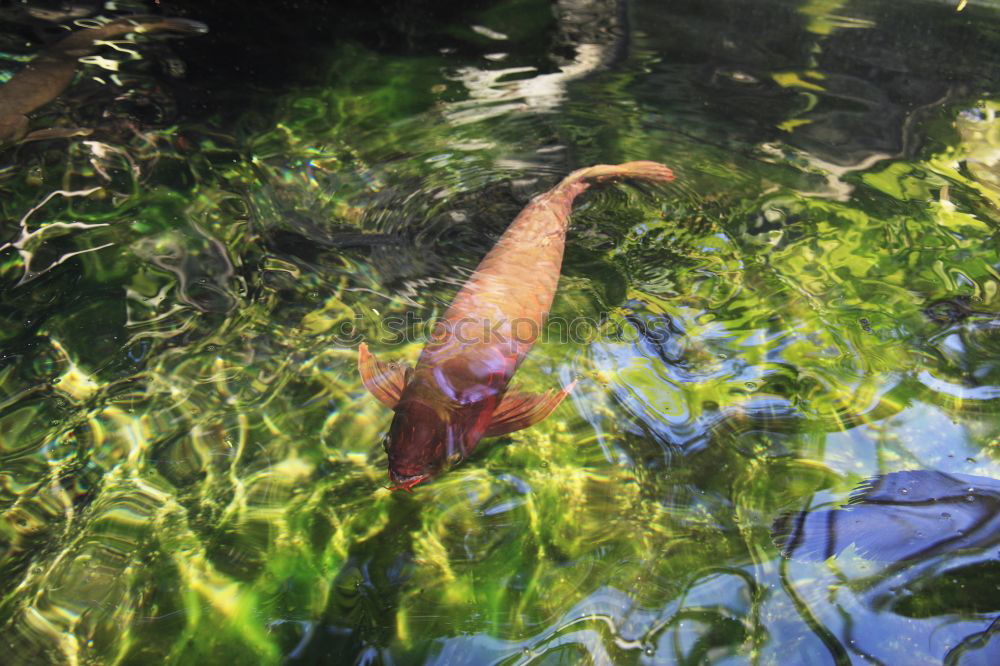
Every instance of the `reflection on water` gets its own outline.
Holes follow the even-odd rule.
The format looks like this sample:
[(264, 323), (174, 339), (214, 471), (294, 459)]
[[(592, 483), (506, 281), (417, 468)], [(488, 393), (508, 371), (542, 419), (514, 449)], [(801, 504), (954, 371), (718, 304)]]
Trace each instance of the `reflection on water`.
[[(967, 627), (943, 643), (945, 663), (992, 663), (1000, 653), (1000, 641), (993, 640), (1000, 627), (996, 592), (1000, 573), (993, 550), (1000, 541), (1000, 531), (996, 523), (999, 481), (986, 477), (914, 469), (874, 477), (858, 486), (847, 504), (835, 509), (816, 508), (782, 515), (775, 521), (772, 533), (783, 556), (805, 561), (821, 561), (840, 554), (852, 545), (863, 559), (891, 563), (882, 570), (868, 571), (866, 566), (837, 572), (845, 587), (860, 591), (866, 606), (905, 617), (922, 619), (963, 614), (981, 618), (979, 630), (972, 631), (973, 622), (967, 622)], [(863, 644), (871, 640), (866, 631), (858, 631)]]
[[(962, 548), (936, 547), (921, 536), (923, 508), (859, 502), (831, 511), (864, 478), (911, 479), (939, 486), (1000, 477), (997, 208), (1000, 203), (996, 7), (989, 3), (809, 1), (557, 2), (498, 0), (486, 3), (348, 3), (334, 21), (322, 3), (191, 6), (33, 2), (0, 11), (0, 61), (7, 81), (78, 19), (158, 11), (207, 23), (212, 32), (186, 41), (124, 36), (100, 47), (56, 100), (32, 113), (31, 128), (88, 128), (92, 134), (23, 143), (0, 154), (0, 633), (8, 663), (312, 663), (345, 659), (371, 663), (990, 663), (998, 650), (992, 485), (984, 482), (948, 523), (968, 519)], [(385, 322), (433, 319), (524, 204), (575, 167), (634, 159), (667, 162), (679, 177), (667, 192), (623, 184), (589, 191), (575, 213), (552, 321), (585, 321), (590, 328), (537, 345), (517, 377), (527, 392), (582, 379), (555, 416), (534, 428), (488, 443), (465, 464), (408, 496), (385, 491), (386, 460), (380, 444), (389, 415), (361, 388), (355, 346), (363, 337), (382, 358), (413, 360), (422, 341), (402, 338)], [(791, 543), (810, 545), (816, 523), (841, 515), (864, 520), (816, 552), (841, 554), (824, 562), (783, 559), (769, 536), (774, 515), (805, 509)], [(923, 556), (879, 563), (864, 558), (867, 540), (895, 535), (905, 530), (904, 551)]]
[(810, 560), (824, 560), (837, 555), (853, 543), (861, 556), (867, 559), (889, 561), (924, 559), (945, 552), (984, 549), (1000, 541), (1000, 532), (994, 521), (1000, 496), (1000, 481), (985, 477), (920, 470), (897, 472), (872, 478), (860, 485), (852, 495), (847, 505), (834, 510), (806, 511), (784, 515), (776, 521), (773, 530), (777, 544), (786, 557)]

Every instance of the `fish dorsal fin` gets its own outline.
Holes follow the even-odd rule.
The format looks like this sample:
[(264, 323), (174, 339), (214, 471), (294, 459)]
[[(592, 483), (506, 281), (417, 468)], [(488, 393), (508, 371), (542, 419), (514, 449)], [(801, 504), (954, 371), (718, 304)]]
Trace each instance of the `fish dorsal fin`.
[(389, 408), (395, 408), (409, 379), (413, 369), (407, 363), (382, 363), (369, 351), (365, 342), (359, 346), (358, 369), (363, 383), (372, 395)]
[(483, 437), (493, 437), (508, 434), (526, 428), (543, 420), (552, 413), (569, 393), (575, 385), (575, 380), (565, 388), (559, 391), (551, 389), (540, 395), (513, 391), (507, 392), (493, 414), (491, 422)]

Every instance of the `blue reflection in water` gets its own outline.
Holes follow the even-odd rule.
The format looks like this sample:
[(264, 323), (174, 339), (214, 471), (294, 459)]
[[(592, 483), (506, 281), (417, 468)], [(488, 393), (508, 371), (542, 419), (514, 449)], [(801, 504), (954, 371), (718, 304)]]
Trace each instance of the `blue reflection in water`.
[[(991, 616), (1000, 610), (1000, 560), (995, 549), (1000, 542), (1000, 479), (930, 470), (911, 470), (891, 473), (870, 478), (857, 487), (846, 504), (836, 508), (818, 508), (781, 515), (772, 526), (773, 539), (784, 557), (805, 561), (822, 561), (840, 555), (853, 546), (855, 554), (864, 559), (888, 563), (884, 570), (861, 577), (849, 586), (859, 591), (857, 599), (882, 616), (886, 613), (917, 619), (951, 616), (955, 619), (939, 627), (950, 639), (944, 641), (945, 663), (995, 663), (1000, 654), (1000, 617)], [(873, 641), (885, 628), (866, 628), (860, 617), (854, 626), (860, 641)], [(980, 616), (984, 625), (960, 620)]]

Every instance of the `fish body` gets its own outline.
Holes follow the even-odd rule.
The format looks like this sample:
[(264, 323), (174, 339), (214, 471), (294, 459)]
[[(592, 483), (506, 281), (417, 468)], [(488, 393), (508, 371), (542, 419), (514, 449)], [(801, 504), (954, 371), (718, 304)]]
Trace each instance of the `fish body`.
[(674, 178), (670, 169), (658, 163), (641, 161), (615, 165), (598, 165), (573, 172), (551, 190), (534, 198), (520, 213), (475, 270), (438, 323), (412, 371), (404, 365), (379, 363), (362, 344), (359, 356), (359, 369), (366, 387), (395, 413), (386, 441), (390, 477), (395, 487), (408, 490), (446, 467), (467, 457), (482, 437), (506, 434), (535, 424), (553, 411), (572, 387), (535, 396), (507, 390), (512, 377), (541, 332), (557, 288), (573, 200), (596, 181), (620, 178), (633, 178), (655, 182), (668, 182)]
[(42, 52), (0, 87), (0, 146), (21, 141), (85, 133), (89, 131), (76, 128), (68, 130), (43, 130), (28, 134), (28, 114), (58, 97), (73, 80), (80, 58), (92, 54), (100, 42), (130, 33), (173, 32), (184, 34), (201, 34), (207, 31), (207, 25), (186, 19), (154, 16), (132, 16), (117, 19), (99, 27), (82, 29), (71, 33)]

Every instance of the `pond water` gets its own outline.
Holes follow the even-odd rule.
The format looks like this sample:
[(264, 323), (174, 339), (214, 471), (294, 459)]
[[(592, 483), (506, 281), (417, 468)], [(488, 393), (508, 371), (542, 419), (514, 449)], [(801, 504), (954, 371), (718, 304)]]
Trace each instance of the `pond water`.
[[(1000, 6), (993, 0), (509, 0), (436, 2), (225, 2), (7, 3), (0, 10), (0, 65), (7, 81), (75, 21), (154, 11), (207, 23), (208, 35), (121, 35), (96, 47), (59, 99), (30, 113), (32, 129), (86, 127), (91, 134), (8, 145), (0, 156), (0, 634), (6, 664), (488, 664), (873, 664), (1000, 663), (1000, 537), (899, 561), (877, 561), (851, 545), (826, 562), (782, 557), (770, 533), (775, 519), (789, 511), (838, 506), (869, 476), (925, 469), (1000, 480)], [(363, 389), (355, 365), (362, 339), (385, 360), (416, 360), (426, 330), (522, 206), (576, 167), (640, 159), (666, 162), (678, 176), (670, 186), (615, 184), (591, 189), (577, 204), (550, 326), (514, 380), (533, 392), (580, 381), (558, 411), (536, 427), (482, 442), (471, 459), (409, 493), (390, 492), (381, 441), (392, 414)], [(984, 480), (986, 512), (996, 514), (998, 491)]]

